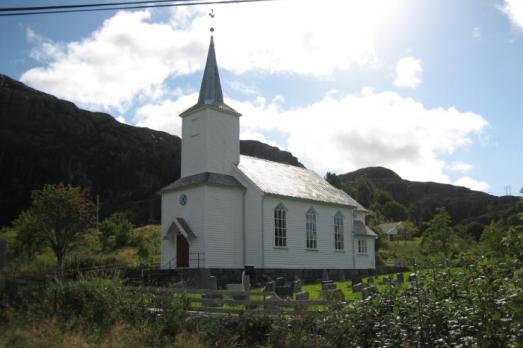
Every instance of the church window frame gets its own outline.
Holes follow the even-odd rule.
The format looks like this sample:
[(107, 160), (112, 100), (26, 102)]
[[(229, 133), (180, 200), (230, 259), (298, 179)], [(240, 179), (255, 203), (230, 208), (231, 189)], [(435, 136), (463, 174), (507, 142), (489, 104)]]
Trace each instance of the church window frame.
[(344, 222), (343, 215), (339, 212), (337, 212), (334, 216), (334, 244), (335, 250), (344, 250)]
[(316, 219), (317, 214), (316, 211), (312, 208), (310, 208), (306, 213), (306, 248), (309, 249), (313, 249), (313, 250), (318, 248), (317, 228)]
[(358, 254), (363, 255), (367, 255), (368, 253), (367, 240), (365, 239), (358, 239)]
[(283, 248), (287, 248), (287, 208), (281, 203), (274, 208), (274, 243), (275, 247)]

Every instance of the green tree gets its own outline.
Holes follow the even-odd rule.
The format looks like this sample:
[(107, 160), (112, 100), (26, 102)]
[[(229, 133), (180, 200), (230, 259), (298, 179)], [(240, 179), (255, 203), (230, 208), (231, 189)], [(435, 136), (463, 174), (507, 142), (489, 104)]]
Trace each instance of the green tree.
[[(58, 273), (62, 271), (63, 261), (67, 254), (81, 235), (92, 225), (94, 214), (94, 205), (80, 188), (60, 183), (56, 185), (46, 185), (40, 190), (32, 191), (32, 204), (30, 208), (19, 216), (14, 224), (18, 231), (18, 239), (21, 246), (30, 246), (33, 253), (40, 247), (49, 246), (56, 256)], [(32, 246), (35, 240), (40, 243), (39, 247)]]
[(403, 222), (402, 222), (398, 229), (398, 239), (405, 241), (408, 240), (412, 240), (414, 236), (418, 233), (418, 229), (416, 225), (413, 222), (409, 221), (405, 221)]
[(129, 222), (125, 214), (123, 213), (114, 213), (108, 218), (104, 219), (100, 226), (101, 239), (102, 247), (105, 251), (113, 250), (124, 246), (128, 244), (131, 236), (131, 232), (134, 228), (133, 224)]
[(381, 207), (381, 211), (384, 216), (390, 220), (397, 221), (402, 221), (407, 219), (408, 217), (408, 212), (406, 207), (399, 203), (395, 201), (388, 201)]
[(325, 180), (328, 182), (333, 186), (339, 188), (340, 186), (340, 181), (338, 177), (335, 173), (329, 172), (327, 172), (325, 176)]
[(421, 244), (422, 250), (426, 253), (443, 253), (447, 260), (449, 256), (455, 250), (457, 237), (451, 225), (451, 219), (447, 211), (443, 208), (438, 208), (433, 218), (428, 222), (428, 226), (423, 235)]

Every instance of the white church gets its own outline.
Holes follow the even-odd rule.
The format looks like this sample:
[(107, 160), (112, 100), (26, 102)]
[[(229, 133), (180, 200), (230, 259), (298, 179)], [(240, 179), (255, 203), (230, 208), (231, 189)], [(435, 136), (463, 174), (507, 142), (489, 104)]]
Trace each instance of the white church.
[(224, 103), (212, 35), (198, 101), (198, 102), (180, 115), (182, 119), (182, 149), (181, 178), (161, 190), (162, 209), (161, 269), (179, 268), (242, 269), (248, 265), (257, 269), (288, 270), (375, 270), (374, 242), (377, 236), (364, 222), (368, 211), (346, 193), (332, 186), (312, 170), (248, 156), (240, 155), (240, 113)]

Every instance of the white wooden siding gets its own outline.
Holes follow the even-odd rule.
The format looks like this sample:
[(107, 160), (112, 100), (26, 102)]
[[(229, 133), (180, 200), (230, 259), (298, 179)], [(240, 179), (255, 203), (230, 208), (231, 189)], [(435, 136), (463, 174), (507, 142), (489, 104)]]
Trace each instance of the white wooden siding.
[[(353, 269), (352, 240), (352, 209), (344, 207), (276, 197), (277, 196), (266, 196), (264, 200), (264, 268), (273, 268), (342, 269)], [(283, 248), (274, 247), (274, 208), (281, 203), (287, 208), (287, 246)], [(306, 248), (306, 212), (312, 207), (317, 212), (316, 223), (318, 242), (318, 247), (315, 251)], [(335, 250), (334, 239), (334, 216), (339, 210), (344, 217), (344, 251)]]
[[(176, 239), (172, 240), (164, 240), (163, 238), (166, 234), (168, 229), (176, 217), (180, 217), (184, 218), (197, 238), (188, 240), (190, 257), (190, 267), (198, 267), (198, 261), (194, 255), (205, 252), (205, 237), (204, 233), (205, 229), (204, 222), (205, 191), (203, 186), (197, 186), (169, 192), (162, 194), (162, 219), (161, 242), (161, 269), (169, 268), (169, 260), (173, 268), (176, 264)], [(179, 198), (181, 194), (187, 194), (187, 204), (183, 206), (179, 203)], [(200, 267), (205, 267), (205, 264), (200, 263)]]
[[(354, 247), (353, 251), (355, 255), (355, 269), (375, 269), (375, 240), (373, 237), (355, 236)], [(358, 254), (358, 239), (363, 240), (367, 240), (367, 254)]]
[(207, 266), (213, 268), (243, 268), (244, 264), (243, 259), (243, 225), (242, 221), (243, 211), (243, 190), (236, 188), (213, 186), (205, 186), (205, 215), (206, 237), (206, 246), (205, 257)]
[(263, 194), (241, 171), (236, 168), (233, 172), (234, 177), (245, 187), (246, 187), (244, 199), (245, 227), (245, 264), (254, 266), (257, 268), (262, 268), (262, 204)]
[(186, 116), (182, 120), (182, 177), (205, 172), (228, 174), (232, 174), (232, 164), (237, 164), (239, 160), (239, 117), (214, 110), (209, 108), (205, 108), (194, 113)]

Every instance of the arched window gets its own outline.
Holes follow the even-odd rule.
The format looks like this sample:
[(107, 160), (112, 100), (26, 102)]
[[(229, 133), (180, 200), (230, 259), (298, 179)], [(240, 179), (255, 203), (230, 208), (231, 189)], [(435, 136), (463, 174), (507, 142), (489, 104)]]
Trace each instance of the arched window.
[(334, 239), (335, 249), (338, 250), (343, 250), (344, 248), (344, 243), (343, 222), (343, 217), (340, 212), (337, 212), (335, 216), (334, 217)]
[(306, 245), (307, 249), (316, 249), (317, 247), (317, 243), (316, 220), (316, 215), (315, 211), (312, 208), (307, 211), (306, 216)]
[(280, 203), (274, 210), (274, 240), (275, 246), (280, 247), (286, 247), (287, 245), (286, 230), (287, 232), (286, 215), (286, 208)]

